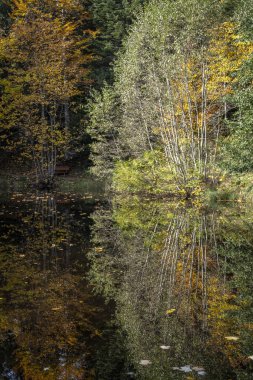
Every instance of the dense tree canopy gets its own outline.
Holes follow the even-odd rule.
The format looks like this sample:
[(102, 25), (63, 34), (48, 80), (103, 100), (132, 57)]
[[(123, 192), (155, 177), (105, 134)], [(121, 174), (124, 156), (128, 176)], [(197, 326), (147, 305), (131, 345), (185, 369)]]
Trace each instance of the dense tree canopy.
[[(246, 72), (248, 67), (248, 76), (251, 71), (250, 64), (253, 47), (252, 36), (247, 28), (250, 24), (249, 17), (251, 6), (247, 9), (244, 3), (239, 5), (233, 2), (207, 1), (200, 2), (195, 0), (187, 1), (151, 1), (145, 8), (144, 13), (139, 16), (125, 42), (124, 47), (115, 65), (115, 82), (111, 88), (105, 87), (100, 95), (96, 95), (91, 107), (91, 133), (97, 141), (92, 147), (95, 172), (107, 175), (118, 160), (122, 160), (122, 164), (117, 171), (125, 178), (130, 178), (135, 171), (140, 172), (140, 177), (147, 178), (148, 173), (153, 173), (152, 183), (156, 188), (159, 173), (165, 173), (165, 182), (176, 184), (190, 194), (197, 186), (198, 182), (215, 176), (220, 169), (217, 159), (226, 161), (223, 155), (223, 146), (227, 146), (227, 161), (231, 161), (233, 154), (244, 161), (244, 167), (238, 160), (238, 165), (243, 169), (252, 167), (249, 140), (245, 137), (249, 133), (246, 120), (250, 120), (250, 115), (247, 116), (246, 108), (250, 109), (250, 95), (247, 102), (239, 93), (247, 86), (250, 94), (251, 82), (249, 76), (247, 85)], [(245, 132), (241, 133), (229, 126), (238, 108), (238, 97), (242, 103), (235, 123), (241, 125)], [(236, 164), (230, 166), (236, 168)]]
[[(172, 189), (190, 194), (204, 182), (213, 181), (225, 170), (243, 172), (252, 170), (251, 123), (252, 54), (253, 50), (252, 31), (252, 20), (253, 8), (250, 0), (241, 1), (153, 0), (118, 1), (91, 0), (87, 1), (61, 0), (7, 0), (0, 4), (0, 21), (1, 37), (0, 41), (1, 119), (1, 156), (4, 151), (23, 160), (33, 159), (40, 182), (51, 183), (58, 158), (63, 162), (78, 151), (86, 149), (91, 138), (91, 156), (94, 173), (105, 177), (113, 175), (119, 189), (149, 187), (160, 187), (160, 191)], [(128, 177), (131, 183), (125, 182)]]
[(93, 32), (84, 29), (84, 25), (87, 15), (80, 2), (70, 0), (58, 2), (49, 0), (43, 1), (26, 1), (15, 1), (11, 16), (13, 21), (10, 30), (7, 35), (3, 35), (0, 41), (0, 58), (4, 63), (2, 79), (1, 124), (2, 140), (8, 136), (13, 149), (20, 148), (27, 157), (32, 156), (36, 166), (37, 176), (40, 182), (50, 183), (53, 179), (56, 163), (57, 155), (64, 153), (71, 137), (70, 124), (70, 109), (76, 97), (81, 93), (85, 83), (89, 82), (87, 65), (93, 57), (86, 50), (88, 41)]
[(95, 70), (93, 76), (98, 84), (101, 86), (105, 80), (111, 82), (113, 75), (112, 67), (109, 66), (113, 61), (117, 52), (121, 46), (128, 29), (137, 13), (141, 8), (142, 4), (145, 3), (145, 0), (136, 0), (132, 1), (126, 0), (95, 0), (91, 2), (91, 12), (94, 25), (99, 32), (98, 37), (95, 41), (94, 47), (97, 54), (97, 60)]

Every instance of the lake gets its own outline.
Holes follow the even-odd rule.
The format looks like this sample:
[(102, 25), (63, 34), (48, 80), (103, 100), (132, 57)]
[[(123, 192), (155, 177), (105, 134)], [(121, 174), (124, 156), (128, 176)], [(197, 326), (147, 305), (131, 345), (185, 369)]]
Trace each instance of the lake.
[(144, 380), (197, 379), (216, 380), (253, 379), (253, 217), (251, 209), (248, 205), (227, 202), (205, 206), (200, 204), (168, 199), (143, 199), (136, 196), (110, 196), (99, 191), (99, 185), (80, 191), (71, 191), (48, 193), (31, 193), (23, 191), (2, 191), (0, 215), (1, 240), (0, 253), (0, 379), (27, 380), (53, 379), (117, 380), (137, 379)]

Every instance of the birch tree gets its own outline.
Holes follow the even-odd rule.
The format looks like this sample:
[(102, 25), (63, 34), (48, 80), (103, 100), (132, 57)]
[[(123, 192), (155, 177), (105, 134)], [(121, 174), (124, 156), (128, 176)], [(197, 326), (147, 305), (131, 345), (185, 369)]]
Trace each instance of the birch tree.
[[(165, 162), (180, 190), (184, 189), (187, 195), (191, 194), (197, 183), (213, 180), (216, 173), (216, 164), (220, 146), (226, 127), (226, 120), (233, 106), (227, 98), (233, 93), (238, 71), (251, 56), (253, 49), (253, 43), (247, 41), (238, 32), (238, 24), (227, 17), (222, 11), (222, 5), (219, 1), (200, 3), (195, 0), (185, 2), (179, 1), (151, 2), (133, 27), (115, 67), (115, 80), (114, 88), (119, 100), (122, 117), (122, 123), (119, 129), (118, 138), (128, 152), (128, 159), (133, 160), (133, 167), (136, 158), (145, 160), (146, 152), (156, 152), (156, 163), (158, 167)], [(158, 159), (162, 151), (163, 159)]]

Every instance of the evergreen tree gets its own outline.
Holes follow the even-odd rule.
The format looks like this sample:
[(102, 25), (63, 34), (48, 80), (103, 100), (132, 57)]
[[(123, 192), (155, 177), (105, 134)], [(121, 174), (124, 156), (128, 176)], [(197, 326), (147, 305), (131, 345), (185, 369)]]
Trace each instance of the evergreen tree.
[[(241, 172), (250, 172), (253, 168), (253, 148), (252, 144), (253, 134), (253, 85), (253, 59), (251, 55), (251, 58), (245, 62), (242, 68), (237, 72), (237, 80), (234, 86), (233, 94), (230, 98), (230, 102), (234, 105), (233, 111), (230, 116), (227, 122), (227, 137), (224, 141), (222, 167), (230, 171)], [(253, 39), (253, 4), (251, 0), (245, 0), (236, 3), (234, 14), (234, 19), (238, 25), (238, 30), (244, 37), (245, 42), (248, 44), (252, 43)]]
[(95, 27), (99, 32), (98, 38), (95, 41), (94, 48), (97, 58), (93, 74), (94, 81), (98, 86), (102, 85), (104, 81), (111, 83), (113, 79), (113, 73), (112, 68), (110, 65), (113, 61), (117, 52), (120, 48), (130, 26), (135, 18), (135, 16), (145, 2), (145, 0), (93, 0), (90, 9)]
[(11, 0), (0, 1), (0, 32), (2, 29), (2, 33), (4, 31), (9, 24), (10, 20), (10, 16), (11, 6)]

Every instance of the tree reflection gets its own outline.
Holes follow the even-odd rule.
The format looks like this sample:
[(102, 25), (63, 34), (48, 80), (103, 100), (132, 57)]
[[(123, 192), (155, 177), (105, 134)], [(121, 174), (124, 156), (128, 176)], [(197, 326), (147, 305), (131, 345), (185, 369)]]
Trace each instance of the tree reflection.
[[(90, 274), (91, 280), (98, 289), (104, 289), (105, 295), (116, 298), (118, 323), (126, 334), (126, 346), (136, 377), (142, 379), (181, 379), (185, 369), (189, 379), (204, 375), (208, 379), (236, 379), (239, 375), (248, 380), (252, 374), (252, 366), (250, 356), (253, 351), (252, 336), (253, 311), (252, 306), (252, 282), (251, 277), (253, 261), (252, 252), (252, 235), (253, 219), (249, 213), (238, 221), (241, 210), (225, 208), (214, 210), (187, 204), (177, 204), (154, 201), (144, 201), (134, 197), (114, 201), (112, 206), (104, 210), (100, 209), (94, 214), (94, 250), (89, 254), (93, 263)], [(247, 258), (247, 267), (251, 269), (246, 273), (241, 257), (243, 253)], [(101, 267), (104, 274), (100, 277)]]
[[(56, 200), (53, 194), (49, 194), (42, 196), (38, 194), (34, 199), (15, 196), (10, 203), (3, 205), (5, 218), (2, 218), (2, 229), (0, 255), (0, 300), (1, 304), (0, 321), (0, 330), (1, 346), (9, 344), (12, 348), (10, 353), (2, 360), (4, 373), (12, 371), (24, 379), (86, 379), (93, 378), (94, 369), (91, 360), (91, 342), (97, 341), (104, 314), (99, 305), (99, 301), (94, 298), (85, 278), (86, 267), (84, 254), (87, 250), (87, 220), (83, 220), (82, 215), (88, 206), (81, 204), (74, 204), (65, 197)], [(101, 322), (96, 318), (99, 313)]]

